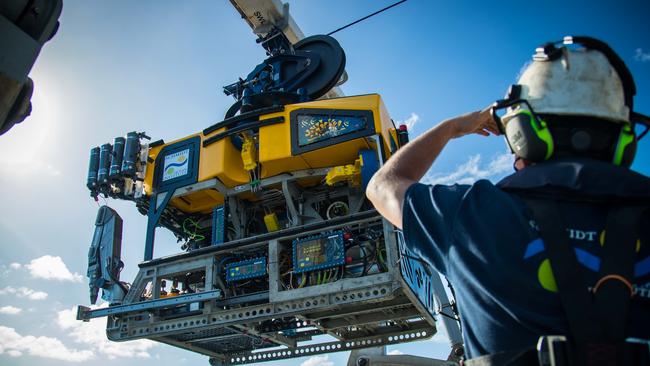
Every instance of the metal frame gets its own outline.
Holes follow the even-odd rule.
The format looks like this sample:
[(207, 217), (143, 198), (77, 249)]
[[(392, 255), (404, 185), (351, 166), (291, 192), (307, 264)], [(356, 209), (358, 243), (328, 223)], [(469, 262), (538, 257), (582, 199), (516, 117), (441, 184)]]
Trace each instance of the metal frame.
[(129, 305), (119, 305), (106, 308), (91, 310), (91, 308), (79, 306), (77, 314), (77, 320), (89, 320), (95, 318), (130, 313), (135, 311), (150, 310), (172, 306), (179, 305), (208, 300), (216, 299), (222, 296), (220, 289), (201, 293), (182, 295), (170, 298), (159, 299), (141, 302)]
[[(431, 337), (436, 331), (433, 305), (422, 301), (420, 290), (405, 278), (404, 264), (412, 260), (401, 255), (395, 228), (373, 210), (361, 211), (364, 197), (357, 193), (358, 188), (340, 187), (329, 195), (347, 197), (351, 210), (349, 216), (326, 220), (310, 207), (319, 197), (297, 200), (300, 189), (295, 183), (298, 179), (325, 176), (329, 168), (293, 172), (261, 180), (256, 187), (281, 186), (288, 213), (292, 218), (292, 227), (275, 232), (244, 239), (241, 231), (237, 235), (238, 239), (186, 253), (153, 259), (153, 239), (151, 243), (149, 260), (140, 264), (140, 270), (122, 305), (94, 310), (80, 306), (77, 319), (85, 320), (108, 315), (107, 335), (113, 342), (146, 338), (207, 355), (212, 365), (231, 365), (374, 347)], [(292, 240), (327, 231), (346, 229), (363, 230), (372, 227), (383, 234), (383, 245), (386, 250), (386, 271), (359, 277), (344, 277), (333, 282), (300, 288), (287, 289), (282, 286), (280, 257), (284, 251), (290, 250)], [(267, 257), (268, 290), (234, 296), (226, 292), (221, 274), (223, 269), (219, 258), (237, 253), (251, 256), (262, 251)], [(240, 226), (245, 218), (238, 196), (253, 189), (250, 184), (226, 188), (217, 178), (172, 189), (151, 197), (149, 209), (151, 226), (152, 212), (160, 217), (171, 199), (207, 189), (215, 189), (227, 197), (235, 227)], [(201, 292), (160, 299), (161, 280), (199, 271), (204, 278)], [(427, 279), (427, 284), (437, 293), (441, 306), (449, 305), (439, 280), (436, 272)], [(385, 160), (381, 139), (375, 135), (366, 140), (377, 150), (380, 164)], [(329, 335), (336, 340), (308, 346), (299, 344), (318, 335)], [(153, 288), (152, 297), (144, 302), (142, 295), (149, 283)], [(457, 343), (459, 334), (446, 322), (453, 344)]]
[[(278, 260), (281, 247), (297, 237), (321, 231), (318, 229), (270, 240), (249, 244), (237, 250), (268, 250), (269, 274), (269, 292), (230, 298), (218, 297), (224, 293), (217, 290), (196, 294), (139, 302), (139, 291), (149, 282), (156, 284), (163, 278), (172, 274), (201, 268), (206, 271), (206, 289), (217, 287), (215, 253), (211, 252), (195, 257), (181, 257), (175, 261), (167, 261), (151, 266), (143, 266), (122, 306), (94, 310), (80, 309), (78, 318), (86, 320), (101, 316), (109, 316), (107, 331), (108, 338), (115, 341), (149, 338), (210, 356), (212, 364), (240, 364), (367, 347), (428, 338), (437, 332), (432, 317), (426, 317), (413, 305), (404, 292), (396, 268), (389, 266), (387, 272), (356, 278), (347, 278), (327, 284), (283, 291), (279, 284)], [(263, 347), (282, 346), (280, 351), (244, 351), (221, 354), (210, 349), (211, 338), (216, 342), (224, 340), (213, 338), (208, 331), (228, 328), (234, 332), (226, 337), (232, 340), (259, 339)], [(265, 332), (258, 323), (279, 318), (293, 318), (302, 322), (307, 331), (296, 333), (296, 337), (287, 337), (277, 332)], [(202, 303), (198, 310), (183, 316), (167, 318), (158, 316), (157, 310), (192, 303)], [(301, 346), (299, 342), (320, 334), (329, 334), (338, 340), (317, 345)], [(344, 224), (348, 226), (373, 224), (384, 227), (384, 232), (392, 232), (385, 229), (386, 224), (378, 215)], [(395, 258), (396, 239), (394, 234), (384, 239), (388, 258)], [(182, 335), (197, 333), (196, 338), (179, 340)]]
[[(215, 189), (228, 199), (230, 209), (234, 211), (232, 217), (237, 231), (241, 226), (240, 208), (239, 202), (236, 198), (237, 195), (250, 191), (252, 187), (250, 183), (228, 188), (215, 178), (178, 187), (173, 187), (164, 192), (153, 194), (150, 199), (148, 215), (147, 233), (145, 243), (144, 261), (152, 261), (155, 244), (155, 231), (159, 223), (160, 218), (164, 212), (172, 198), (182, 197), (203, 190)], [(310, 222), (321, 222), (326, 220), (310, 211), (310, 199), (306, 200), (304, 208), (313, 215), (305, 215), (300, 213), (293, 202), (296, 190), (294, 182), (300, 179), (314, 177), (325, 177), (331, 168), (320, 168), (296, 171), (289, 174), (283, 174), (263, 179), (255, 186), (261, 188), (281, 184), (286, 203), (291, 213), (295, 226), (301, 225), (305, 219)], [(354, 190), (346, 190), (343, 192), (339, 192), (338, 195), (348, 195), (350, 202), (354, 202), (351, 213), (356, 213), (361, 207), (363, 200)], [(242, 238), (241, 232), (237, 232), (237, 238)], [(335, 191), (329, 196), (337, 196)]]

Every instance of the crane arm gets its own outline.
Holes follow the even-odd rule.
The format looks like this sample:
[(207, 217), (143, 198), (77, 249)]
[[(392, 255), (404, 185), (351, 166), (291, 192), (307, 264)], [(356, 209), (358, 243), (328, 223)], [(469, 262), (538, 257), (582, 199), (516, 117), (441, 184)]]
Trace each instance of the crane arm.
[(289, 41), (293, 44), (304, 38), (304, 34), (289, 13), (289, 3), (284, 3), (280, 0), (230, 0), (231, 3), (249, 25), (257, 36), (264, 36), (271, 31), (274, 26), (280, 29), (286, 36)]
[[(289, 12), (289, 3), (284, 3), (280, 0), (229, 0), (233, 6), (252, 29), (254, 34), (264, 37), (275, 27), (281, 30), (293, 45), (305, 37), (304, 34)], [(337, 85), (321, 98), (331, 98), (344, 96), (344, 94)], [(344, 72), (339, 85), (347, 80), (347, 73)]]

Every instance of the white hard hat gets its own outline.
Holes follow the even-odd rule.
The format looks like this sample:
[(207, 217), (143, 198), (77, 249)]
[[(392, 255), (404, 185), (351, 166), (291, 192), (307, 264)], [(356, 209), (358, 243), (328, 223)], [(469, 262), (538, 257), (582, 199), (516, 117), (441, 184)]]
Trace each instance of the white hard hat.
[[(634, 128), (637, 123), (643, 123), (646, 127), (650, 126), (649, 118), (633, 111), (633, 98), (636, 93), (636, 87), (632, 76), (624, 62), (606, 43), (592, 37), (575, 37), (566, 37), (560, 42), (547, 43), (537, 49), (532, 61), (523, 71), (517, 83), (511, 86), (505, 99), (499, 100), (493, 105), (493, 115), (513, 152), (519, 157), (536, 162), (547, 160), (559, 154), (573, 154), (606, 158), (615, 164), (629, 166), (633, 160), (637, 141)], [(612, 129), (597, 121), (611, 121), (620, 126), (612, 148), (604, 152), (603, 147), (594, 144), (594, 136), (601, 134), (611, 134)], [(500, 117), (496, 111), (505, 109), (506, 113)], [(557, 140), (552, 133), (557, 133), (563, 137)], [(546, 121), (553, 121), (554, 127), (550, 128)], [(575, 118), (555, 118), (556, 116), (579, 117)], [(642, 138), (649, 128), (637, 137)], [(584, 48), (568, 47), (576, 44)]]
[[(636, 90), (628, 70), (617, 55), (607, 54), (610, 49), (596, 49), (587, 47), (570, 51), (567, 47), (555, 48), (554, 44), (548, 44), (537, 49), (537, 53), (521, 75), (518, 82), (521, 87), (519, 98), (527, 100), (534, 111), (539, 114), (583, 116), (595, 117), (618, 122), (630, 123), (631, 102)], [(564, 44), (573, 44), (573, 37), (565, 37)]]

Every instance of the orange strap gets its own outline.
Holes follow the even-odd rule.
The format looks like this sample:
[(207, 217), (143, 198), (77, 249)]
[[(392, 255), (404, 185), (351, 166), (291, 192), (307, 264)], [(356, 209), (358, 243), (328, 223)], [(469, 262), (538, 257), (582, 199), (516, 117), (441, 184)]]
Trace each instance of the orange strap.
[(633, 286), (629, 280), (622, 276), (617, 274), (612, 274), (604, 276), (603, 277), (599, 279), (591, 291), (595, 294), (603, 283), (609, 280), (617, 280), (621, 282), (627, 286), (630, 291), (630, 296), (631, 298), (634, 294), (634, 290)]

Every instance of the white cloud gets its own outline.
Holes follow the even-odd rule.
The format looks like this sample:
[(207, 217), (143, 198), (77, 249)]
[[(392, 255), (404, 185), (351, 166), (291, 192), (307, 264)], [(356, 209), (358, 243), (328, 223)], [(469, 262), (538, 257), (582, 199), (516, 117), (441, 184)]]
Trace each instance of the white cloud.
[[(66, 332), (75, 342), (88, 345), (94, 350), (110, 359), (114, 359), (118, 357), (127, 357), (150, 358), (149, 349), (156, 345), (153, 341), (145, 340), (139, 340), (124, 342), (112, 342), (107, 339), (105, 330), (106, 326), (106, 319), (92, 319), (88, 322), (83, 322), (76, 320), (76, 307), (58, 312), (56, 321), (59, 327)], [(101, 307), (106, 306), (105, 302)]]
[(6, 353), (10, 356), (13, 357), (20, 357), (22, 354), (23, 353), (17, 350), (10, 350)]
[(63, 281), (82, 282), (82, 276), (77, 273), (71, 273), (61, 258), (62, 257), (56, 256), (44, 255), (44, 256), (31, 260), (31, 262), (25, 266), (34, 278), (50, 279)]
[(11, 263), (10, 266), (11, 269), (16, 270), (20, 269), (23, 266), (19, 263), (13, 262), (15, 263)]
[(389, 355), (404, 355), (405, 353), (397, 349), (394, 349), (390, 351), (386, 354)]
[(47, 298), (48, 294), (42, 291), (37, 291), (24, 287), (15, 288), (8, 286), (3, 289), (0, 289), (0, 295), (11, 294), (23, 298), (27, 298), (31, 300), (43, 300)]
[(83, 362), (91, 359), (95, 356), (91, 350), (79, 350), (67, 348), (61, 341), (56, 338), (41, 336), (37, 337), (30, 335), (23, 336), (18, 333), (12, 328), (0, 326), (0, 354), (6, 353), (10, 356), (15, 357), (19, 357), (25, 353), (34, 356), (55, 359), (70, 362)]
[(4, 307), (0, 307), (0, 313), (3, 314), (12, 315), (16, 315), (22, 312), (22, 310), (23, 309), (12, 306), (2, 306)]
[(512, 166), (514, 159), (513, 155), (506, 153), (494, 157), (488, 164), (481, 164), (481, 155), (477, 154), (469, 157), (467, 162), (459, 166), (452, 173), (434, 173), (429, 171), (422, 180), (423, 183), (432, 184), (470, 184), (480, 179), (498, 179), (502, 177), (507, 173), (512, 171)]
[(307, 361), (302, 362), (300, 366), (334, 366), (333, 362), (329, 360), (329, 356), (325, 355), (321, 356), (322, 355), (316, 355), (318, 356), (313, 356), (306, 360)]
[(411, 131), (420, 120), (420, 116), (413, 112), (412, 112), (408, 118), (404, 120), (396, 121), (396, 126), (398, 126), (402, 124), (406, 125), (408, 130)]
[(637, 48), (636, 50), (635, 59), (636, 61), (645, 62), (650, 61), (650, 52), (646, 53), (643, 52), (642, 48)]

